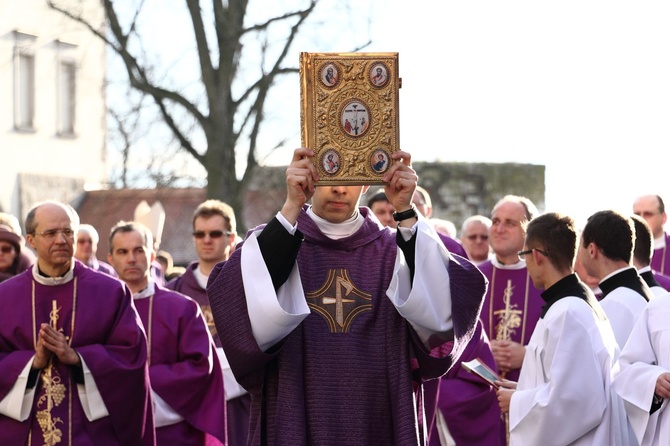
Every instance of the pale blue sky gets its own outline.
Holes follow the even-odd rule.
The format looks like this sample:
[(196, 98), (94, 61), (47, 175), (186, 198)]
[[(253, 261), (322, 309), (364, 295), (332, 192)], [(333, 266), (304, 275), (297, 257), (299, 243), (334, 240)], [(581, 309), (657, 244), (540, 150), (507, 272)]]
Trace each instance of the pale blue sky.
[[(559, 2), (519, 1), (410, 2), (398, 0), (351, 1), (341, 13), (350, 18), (343, 21), (331, 12), (343, 2), (327, 0), (319, 6), (322, 12), (318, 38), (310, 37), (294, 47), (296, 58), (299, 51), (344, 51), (351, 48), (351, 42), (371, 36), (374, 42), (368, 51), (399, 51), (403, 86), (400, 97), (401, 118), (400, 131), (402, 148), (423, 161), (512, 162), (546, 164), (546, 209), (572, 214), (580, 223), (597, 210), (612, 207), (629, 213), (635, 196), (646, 192), (659, 193), (670, 203), (670, 182), (666, 178), (670, 132), (670, 2), (658, 1), (625, 2), (619, 1), (567, 0)], [(263, 144), (273, 145), (278, 132), (293, 138), (286, 148), (267, 158), (270, 163), (286, 164), (292, 148), (299, 143), (299, 86), (296, 76), (275, 93)], [(174, 53), (174, 42), (161, 42)], [(373, 20), (370, 26), (364, 18), (371, 13)], [(350, 19), (359, 12), (362, 20)], [(267, 7), (275, 2), (260, 2)]]

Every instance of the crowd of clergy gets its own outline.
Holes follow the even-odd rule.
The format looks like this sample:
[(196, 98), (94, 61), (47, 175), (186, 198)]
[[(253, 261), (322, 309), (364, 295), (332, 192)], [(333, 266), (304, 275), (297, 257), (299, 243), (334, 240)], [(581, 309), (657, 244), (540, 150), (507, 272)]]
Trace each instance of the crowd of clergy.
[[(406, 153), (394, 154), (385, 186), (359, 208), (362, 187), (314, 186), (316, 175), (307, 160), (312, 152), (298, 149), (287, 171), (287, 201), (274, 219), (240, 240), (232, 207), (218, 200), (206, 200), (193, 212), (193, 242), (198, 258), (174, 275), (158, 262), (152, 232), (139, 221), (119, 221), (108, 235), (110, 253), (97, 253), (98, 231), (81, 221), (72, 206), (55, 201), (38, 202), (29, 212), (22, 229), (17, 217), (0, 212), (0, 438), (7, 445), (166, 445), (411, 444), (483, 446), (524, 445), (670, 445), (670, 416), (665, 416), (670, 387), (670, 236), (663, 230), (667, 217), (661, 196), (638, 196), (628, 216), (612, 210), (596, 211), (581, 229), (565, 214), (541, 213), (526, 197), (506, 195), (486, 215), (467, 217), (458, 235), (453, 225), (432, 218), (430, 194), (419, 186)], [(461, 365), (476, 359), (498, 376), (489, 382)]]

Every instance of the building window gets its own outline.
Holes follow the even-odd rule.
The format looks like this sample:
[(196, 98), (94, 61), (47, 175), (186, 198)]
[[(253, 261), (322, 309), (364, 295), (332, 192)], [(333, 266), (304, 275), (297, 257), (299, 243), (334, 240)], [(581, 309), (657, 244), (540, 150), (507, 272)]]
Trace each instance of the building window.
[(59, 97), (58, 124), (58, 133), (61, 135), (74, 135), (75, 120), (76, 88), (76, 67), (75, 63), (67, 61), (61, 61), (59, 69), (59, 87), (58, 91)]
[(16, 129), (30, 131), (34, 130), (35, 106), (35, 57), (33, 51), (33, 44), (36, 38), (33, 36), (17, 32), (15, 32), (15, 54), (14, 61), (15, 65), (14, 76), (14, 125)]

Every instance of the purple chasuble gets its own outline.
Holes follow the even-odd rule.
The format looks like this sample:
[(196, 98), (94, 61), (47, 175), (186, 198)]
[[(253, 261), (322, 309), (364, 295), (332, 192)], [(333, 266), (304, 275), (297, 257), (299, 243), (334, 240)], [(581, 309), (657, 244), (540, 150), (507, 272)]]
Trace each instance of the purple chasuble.
[[(199, 304), (211, 335), (217, 348), (221, 348), (221, 344), (212, 315), (210, 303), (205, 289), (200, 286), (197, 280), (194, 271), (199, 267), (199, 262), (192, 262), (187, 268), (184, 274), (172, 280), (167, 284), (167, 288), (189, 296)], [(238, 397), (226, 401), (227, 430), (228, 446), (246, 446), (248, 438), (250, 405), (250, 394), (245, 394)]]
[(207, 433), (225, 443), (225, 404), (221, 366), (203, 317), (196, 302), (184, 295), (156, 285), (154, 296), (135, 300), (135, 305), (144, 325), (150, 347), (149, 360), (149, 369), (151, 388), (176, 412), (185, 419), (180, 423), (156, 428), (156, 437), (157, 445), (173, 445), (177, 446), (204, 445)]
[(667, 276), (659, 273), (653, 273), (653, 276), (659, 285), (667, 291), (670, 291), (670, 277)]
[[(529, 341), (540, 316), (544, 302), (541, 297), (541, 291), (535, 288), (526, 268), (516, 269), (501, 269), (496, 267), (489, 260), (478, 266), (489, 281), (489, 285), (481, 312), (481, 317), (486, 334), (490, 340), (511, 340), (526, 346)], [(520, 368), (507, 373), (504, 378), (518, 382)]]
[(664, 232), (665, 242), (665, 246), (661, 248), (654, 250), (651, 263), (651, 267), (654, 272), (660, 273), (666, 276), (670, 276), (670, 235)]
[(446, 372), (470, 338), (485, 288), (485, 281), (477, 269), (468, 262), (450, 261), (449, 266), (455, 340), (430, 351), (425, 348), (409, 323), (401, 317), (386, 294), (393, 272), (397, 249), (395, 232), (379, 227), (377, 222), (369, 218), (368, 208), (359, 208), (366, 221), (355, 234), (337, 241), (326, 237), (304, 211), (299, 216), (298, 227), (304, 236), (297, 255), (297, 262), (303, 287), (311, 313), (288, 336), (265, 352), (260, 350), (253, 336), (247, 310), (240, 268), (241, 249), (237, 249), (226, 263), (217, 265), (211, 276), (208, 289), (214, 316), (224, 348), (236, 377), (252, 395), (250, 445), (373, 445), (415, 445), (420, 443), (417, 414), (414, 404), (414, 390), (424, 380), (438, 377)]
[(128, 290), (118, 280), (90, 269), (75, 260), (74, 279), (62, 285), (46, 286), (34, 281), (31, 269), (0, 285), (0, 305), (5, 311), (0, 312), (0, 397), (4, 398), (15, 383), (19, 374), (34, 355), (37, 336), (41, 323), (54, 323), (70, 340), (71, 344), (89, 368), (110, 416), (88, 422), (77, 394), (77, 376), (81, 376), (81, 369), (62, 364), (54, 354), (52, 366), (42, 370), (36, 384), (36, 393), (31, 414), (23, 423), (0, 414), (0, 436), (4, 445), (31, 445), (55, 444), (59, 446), (82, 445), (152, 445), (154, 441), (153, 423), (146, 357), (146, 340)]
[[(496, 366), (491, 351), (488, 338), (484, 330), (480, 319), (473, 337), (458, 361), (440, 380), (437, 407), (442, 414), (447, 425), (450, 434), (455, 441), (457, 445), (480, 446), (498, 446), (504, 443), (504, 437), (500, 432), (500, 410), (495, 390), (473, 374), (468, 372), (460, 364), (478, 358), (487, 365), (495, 370)], [(431, 432), (429, 444), (433, 446), (440, 446), (439, 436), (434, 422)]]
[(199, 304), (211, 335), (215, 343), (216, 347), (221, 347), (221, 345), (212, 316), (209, 300), (205, 289), (200, 286), (197, 280), (194, 271), (199, 267), (199, 262), (191, 262), (182, 275), (171, 280), (166, 286), (166, 288), (179, 292), (189, 297)]

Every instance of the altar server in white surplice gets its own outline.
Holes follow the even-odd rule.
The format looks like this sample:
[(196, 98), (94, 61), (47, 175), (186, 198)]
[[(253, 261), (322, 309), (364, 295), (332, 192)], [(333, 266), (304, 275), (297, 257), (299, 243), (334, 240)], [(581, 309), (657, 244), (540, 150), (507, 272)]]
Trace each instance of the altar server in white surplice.
[(649, 302), (633, 329), (619, 359), (620, 371), (613, 381), (613, 389), (622, 397), (627, 414), (638, 442), (643, 446), (654, 445), (670, 445), (670, 413), (666, 413), (670, 391), (670, 293), (656, 298)]
[(502, 412), (509, 412), (510, 445), (627, 445), (627, 425), (622, 402), (611, 389), (611, 368), (619, 351), (612, 328), (602, 308), (587, 285), (580, 281), (573, 269), (577, 243), (573, 219), (550, 212), (536, 218), (528, 224), (525, 245), (519, 256), (524, 257), (534, 285), (543, 291), (541, 295), (545, 304), (540, 318), (527, 345), (518, 385), (509, 381), (499, 382), (498, 398)]

